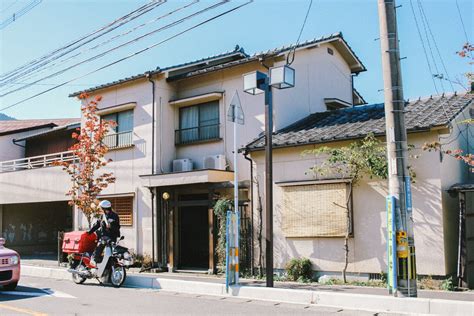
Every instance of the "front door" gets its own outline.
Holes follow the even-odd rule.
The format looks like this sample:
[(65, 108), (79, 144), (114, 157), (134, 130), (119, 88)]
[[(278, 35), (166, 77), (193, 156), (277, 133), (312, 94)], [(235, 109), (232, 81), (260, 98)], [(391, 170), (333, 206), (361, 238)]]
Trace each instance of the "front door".
[(209, 261), (209, 235), (208, 212), (208, 208), (205, 206), (188, 206), (179, 208), (179, 266), (183, 269), (189, 268), (208, 269)]

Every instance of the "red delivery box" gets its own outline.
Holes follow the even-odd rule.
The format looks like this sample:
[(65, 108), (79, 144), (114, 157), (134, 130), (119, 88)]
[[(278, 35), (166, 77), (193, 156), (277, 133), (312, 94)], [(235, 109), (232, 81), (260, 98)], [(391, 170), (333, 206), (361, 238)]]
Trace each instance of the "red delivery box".
[(81, 231), (74, 231), (72, 232), (66, 232), (63, 239), (62, 250), (65, 253), (78, 253), (91, 252), (95, 249), (96, 245), (96, 239), (97, 237), (95, 233), (89, 235), (85, 232)]

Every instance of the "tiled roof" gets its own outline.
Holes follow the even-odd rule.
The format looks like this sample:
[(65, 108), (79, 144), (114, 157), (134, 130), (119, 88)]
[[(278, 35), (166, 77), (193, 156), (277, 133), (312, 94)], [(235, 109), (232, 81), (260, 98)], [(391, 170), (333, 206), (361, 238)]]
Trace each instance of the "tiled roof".
[[(242, 59), (205, 68), (190, 72), (170, 79), (178, 79), (187, 78), (223, 69), (228, 68), (247, 63), (258, 60), (264, 58), (281, 54), (295, 48), (294, 44), (284, 46), (256, 53), (252, 55)], [(360, 66), (355, 72), (361, 72), (366, 70), (365, 66), (364, 66), (355, 53), (352, 49), (344, 39), (341, 32), (333, 34), (327, 36), (323, 36), (306, 41), (296, 45), (296, 49), (313, 45), (323, 42), (334, 40), (338, 40), (342, 41), (347, 48), (357, 61)]]
[(20, 138), (15, 139), (16, 142), (34, 138), (41, 136), (47, 135), (63, 130), (70, 130), (78, 128), (80, 128), (81, 124), (80, 119), (76, 119), (75, 121), (64, 125), (59, 125), (48, 130), (36, 133)]
[(73, 123), (80, 121), (80, 119), (76, 118), (67, 118), (63, 119), (46, 119), (24, 120), (0, 121), (0, 135), (3, 135), (15, 133), (47, 127), (51, 127), (67, 125)]
[(235, 50), (222, 53), (191, 61), (175, 65), (169, 66), (164, 68), (156, 67), (156, 69), (142, 73), (129, 77), (107, 83), (100, 85), (84, 90), (75, 92), (70, 94), (69, 97), (74, 97), (79, 95), (84, 92), (87, 93), (97, 90), (102, 89), (126, 82), (144, 78), (148, 75), (152, 75), (156, 74), (173, 69), (174, 69), (201, 63), (212, 60), (222, 58), (226, 58), (236, 55), (234, 56), (241, 58), (245, 58), (249, 56), (244, 52), (244, 50), (237, 45)]
[[(229, 51), (218, 55), (211, 56), (196, 60), (184, 63), (163, 68), (157, 67), (156, 69), (129, 77), (100, 85), (84, 90), (75, 92), (70, 94), (69, 97), (74, 97), (83, 92), (87, 93), (91, 92), (138, 79), (145, 78), (148, 74), (152, 75), (171, 70), (183, 67), (190, 66), (194, 64), (198, 64), (212, 60), (220, 59), (224, 60), (216, 65), (204, 66), (201, 69), (189, 71), (170, 78), (170, 80), (180, 79), (200, 75), (214, 71), (232, 67), (254, 61), (264, 57), (268, 57), (282, 53), (294, 48), (294, 44), (284, 46), (256, 53), (252, 55), (247, 55), (241, 47), (237, 46), (233, 51)], [(352, 49), (344, 39), (341, 32), (317, 38), (300, 43), (296, 47), (296, 49), (314, 45), (320, 43), (330, 41), (337, 41), (341, 43), (353, 57), (357, 62), (358, 65), (354, 72), (359, 72), (367, 70)], [(231, 61), (225, 60), (231, 56), (236, 56), (237, 60)]]
[[(279, 147), (296, 146), (301, 145), (323, 143), (341, 140), (362, 138), (369, 133), (380, 135), (385, 135), (385, 123), (384, 104), (374, 104), (316, 113), (310, 115), (276, 132), (273, 137), (273, 147)], [(464, 109), (468, 106), (473, 106), (474, 94), (468, 93), (466, 94), (456, 94), (448, 96), (439, 96), (407, 102), (405, 109), (405, 124), (408, 132), (427, 130), (434, 127), (446, 126)], [(264, 137), (262, 136), (248, 144), (246, 148), (250, 150), (257, 150), (264, 147)]]

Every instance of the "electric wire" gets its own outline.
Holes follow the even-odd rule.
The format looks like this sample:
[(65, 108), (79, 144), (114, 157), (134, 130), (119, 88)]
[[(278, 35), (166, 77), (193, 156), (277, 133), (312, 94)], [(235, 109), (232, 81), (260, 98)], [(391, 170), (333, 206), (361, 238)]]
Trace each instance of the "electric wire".
[(249, 1), (225, 11), (221, 13), (196, 24), (181, 31), (165, 39), (147, 47), (126, 56), (86, 73), (64, 82), (53, 87), (40, 92), (28, 97), (8, 106), (1, 108), (0, 111), (12, 108), (27, 101), (35, 98), (48, 92), (70, 83), (74, 81), (87, 76), (131, 58), (143, 53), (147, 51), (171, 40), (181, 35), (199, 27), (219, 18), (226, 15), (247, 5), (253, 2), (253, 0), (249, 0)]
[[(0, 75), (0, 81), (4, 80), (14, 74), (18, 73), (18, 72), (34, 65), (45, 60), (46, 59), (54, 57), (54, 55), (71, 47), (81, 42), (94, 35), (99, 34), (98, 38), (99, 37), (134, 19), (134, 18), (138, 17), (163, 4), (167, 1), (165, 0), (157, 2), (153, 0), (153, 1), (146, 4), (124, 15), (92, 32), (82, 36), (75, 40), (40, 57), (35, 59), (4, 74)], [(82, 43), (79, 47), (87, 43)], [(105, 32), (101, 35), (100, 32)], [(119, 25), (114, 27), (117, 23)], [(131, 19), (128, 22), (127, 19)], [(91, 40), (87, 41), (90, 42)]]
[(3, 97), (30, 87), (32, 85), (42, 81), (59, 75), (65, 73), (65, 72), (83, 64), (87, 63), (102, 57), (116, 50), (129, 45), (137, 42), (149, 36), (160, 32), (167, 29), (171, 28), (188, 20), (194, 17), (207, 12), (216, 8), (228, 2), (227, 0), (223, 0), (203, 9), (193, 13), (173, 22), (128, 41), (91, 57), (81, 61), (66, 68), (53, 73), (39, 79), (31, 83), (26, 85), (9, 91), (0, 95), (0, 97)]
[[(290, 51), (287, 56), (287, 60), (286, 62), (289, 67), (292, 63), (293, 63), (295, 58), (296, 48), (297, 47), (299, 43), (305, 26), (312, 6), (313, 0), (310, 0), (310, 1), (304, 20), (300, 30), (299, 35), (297, 39), (296, 43), (293, 49), (294, 50), (290, 50)], [(291, 62), (290, 59), (291, 52), (293, 52), (291, 59)]]
[(19, 18), (27, 13), (33, 9), (43, 1), (41, 0), (33, 0), (23, 7), (18, 11), (14, 12), (11, 17), (5, 20), (0, 23), (0, 30), (4, 29), (5, 28), (9, 25), (14, 22)]
[(456, 5), (459, 16), (460, 21), (462, 26), (466, 41), (466, 43), (467, 43), (471, 42), (469, 40), (468, 34), (466, 30), (466, 29), (462, 16), (458, 1), (459, 0), (456, 0)]
[(12, 7), (18, 2), (20, 1), (18, 0), (15, 1), (8, 6), (4, 9), (0, 11), (0, 15), (1, 14), (5, 12)]
[[(456, 91), (453, 85), (448, 72), (441, 53), (440, 52), (435, 38), (431, 29), (430, 24), (424, 10), (421, 0), (417, 0), (420, 12), (421, 19), (424, 20), (428, 31), (431, 36), (432, 41), (434, 46), (436, 50), (444, 72), (445, 73), (441, 73), (440, 81), (442, 89), (443, 95), (446, 93), (442, 80), (444, 74), (446, 75), (447, 80), (450, 84), (453, 93), (457, 92)], [(435, 64), (438, 75), (440, 74), (438, 69), (436, 60), (431, 52), (434, 64)], [(467, 136), (468, 138), (471, 132), (469, 128), (465, 128)], [(455, 123), (460, 131), (463, 129), (455, 119)], [(463, 112), (460, 113), (466, 120), (466, 114)], [(467, 142), (467, 138), (462, 134), (461, 135)], [(429, 40), (428, 33), (426, 33), (428, 42)], [(444, 105), (442, 105), (442, 106), (444, 110)], [(431, 45), (430, 48), (431, 51)], [(449, 105), (449, 99), (448, 102)]]
[[(19, 84), (14, 82), (15, 81), (20, 79), (25, 80), (35, 77), (46, 70), (47, 70), (65, 63), (89, 51), (93, 50), (110, 43), (139, 29), (147, 25), (155, 22), (160, 20), (189, 7), (199, 2), (199, 0), (194, 0), (194, 1), (151, 20), (147, 22), (141, 24), (120, 34), (114, 36), (94, 46), (86, 48), (79, 52), (73, 55), (61, 60), (57, 62), (51, 61), (54, 63), (43, 67), (39, 67), (38, 71), (29, 74), (25, 73), (24, 75), (16, 76), (12, 78), (7, 82), (2, 85)], [(2, 92), (7, 90), (11, 87), (6, 87), (1, 90)], [(36, 70), (36, 68), (32, 68), (29, 72)]]

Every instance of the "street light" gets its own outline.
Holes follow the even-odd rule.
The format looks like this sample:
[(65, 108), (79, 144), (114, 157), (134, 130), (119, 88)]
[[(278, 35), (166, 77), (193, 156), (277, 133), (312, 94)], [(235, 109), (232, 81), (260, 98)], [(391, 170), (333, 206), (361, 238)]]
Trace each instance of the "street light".
[(273, 120), (272, 97), (272, 87), (279, 89), (293, 88), (295, 84), (295, 70), (286, 65), (285, 66), (273, 67), (269, 69), (270, 75), (257, 71), (243, 75), (244, 87), (244, 92), (254, 95), (265, 93), (265, 137), (266, 141), (265, 150), (265, 203), (266, 225), (266, 287), (273, 287), (273, 187), (272, 164), (272, 142)]

